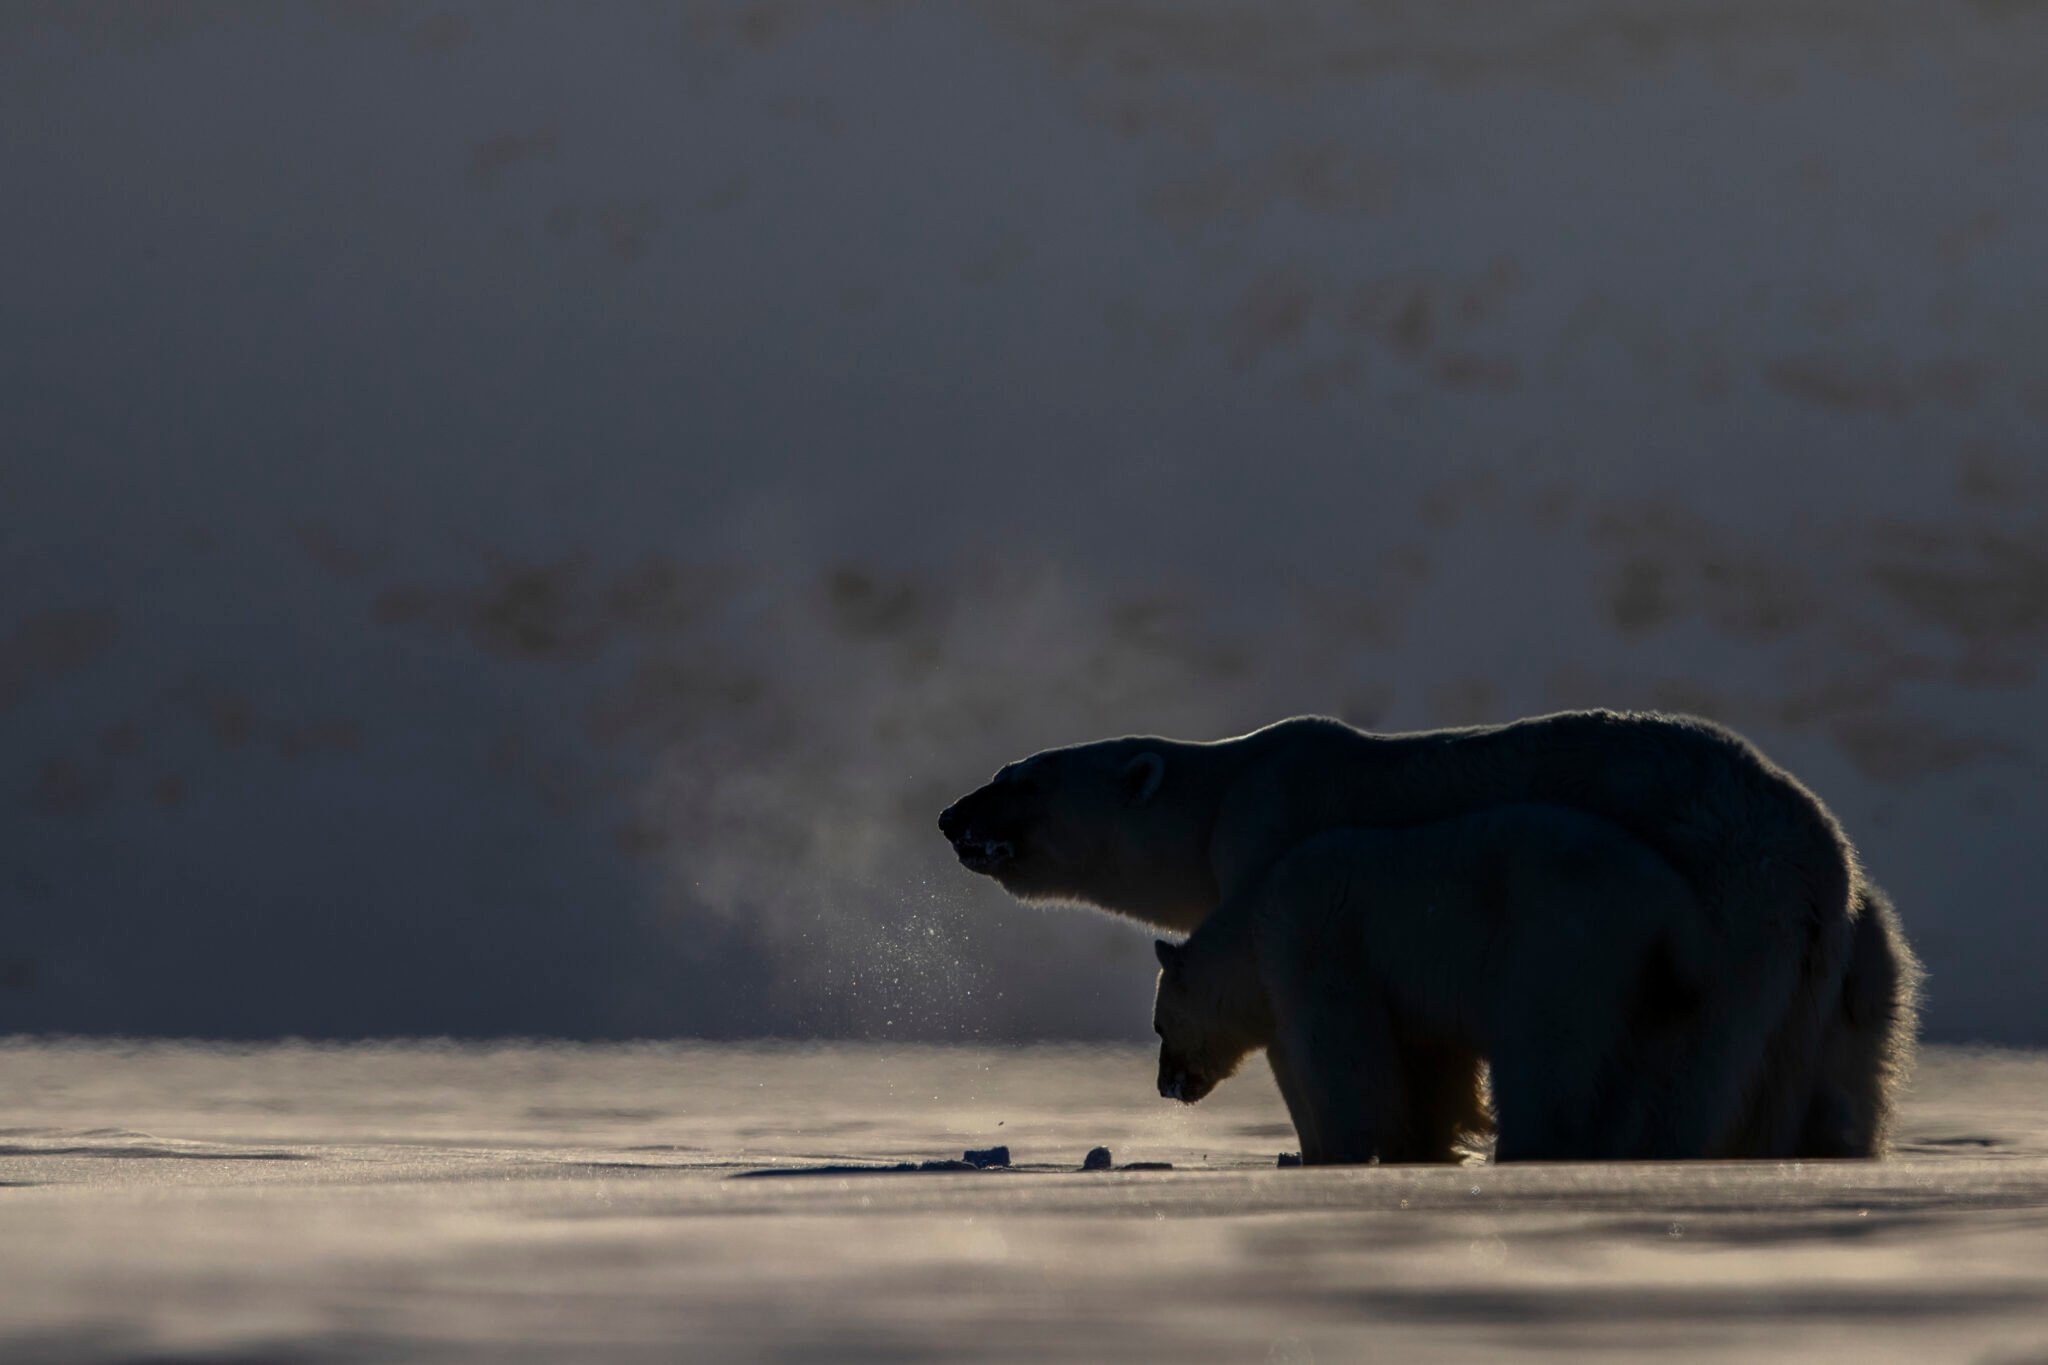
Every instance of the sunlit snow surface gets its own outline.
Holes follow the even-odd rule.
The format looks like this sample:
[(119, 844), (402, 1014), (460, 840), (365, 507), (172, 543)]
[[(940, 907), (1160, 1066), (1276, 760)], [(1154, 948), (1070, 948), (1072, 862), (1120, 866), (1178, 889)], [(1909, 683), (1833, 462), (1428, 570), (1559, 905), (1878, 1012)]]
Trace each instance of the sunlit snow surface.
[[(1936, 1051), (1924, 1062), (1895, 1161), (1875, 1164), (1274, 1170), (1293, 1136), (1269, 1080), (1253, 1070), (1193, 1110), (1155, 1099), (1146, 1051), (891, 1047), (193, 1047), (11, 1043), (0, 1056), (0, 1361), (187, 1362), (1039, 1359), (1208, 1361), (1786, 1359), (2029, 1361), (2048, 1358), (2048, 1056)], [(800, 1175), (805, 1168), (929, 1160), (1002, 1143), (1016, 1167), (984, 1174)], [(1172, 1172), (1078, 1172), (1093, 1145)]]

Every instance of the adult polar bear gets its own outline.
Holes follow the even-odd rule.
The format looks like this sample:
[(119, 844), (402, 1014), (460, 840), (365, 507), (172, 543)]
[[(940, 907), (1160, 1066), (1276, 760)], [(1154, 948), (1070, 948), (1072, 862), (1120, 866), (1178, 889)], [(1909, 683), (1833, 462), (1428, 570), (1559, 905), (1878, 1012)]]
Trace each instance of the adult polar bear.
[[(1646, 845), (1692, 888), (1699, 910), (1698, 933), (1653, 943), (1624, 988), (1613, 972), (1602, 978), (1644, 1002), (1644, 1023), (1691, 1040), (1700, 1106), (1717, 1117), (1698, 1154), (1725, 1156), (1875, 1156), (1883, 1150), (1894, 1095), (1912, 1051), (1918, 972), (1887, 900), (1863, 876), (1837, 823), (1813, 795), (1732, 731), (1692, 717), (1592, 711), (1542, 717), (1501, 726), (1376, 736), (1320, 717), (1288, 720), (1239, 738), (1205, 744), (1135, 736), (1047, 751), (1010, 765), (941, 815), (939, 824), (963, 863), (1027, 900), (1087, 903), (1171, 932), (1192, 933), (1221, 905), (1257, 896), (1287, 855), (1330, 831), (1414, 827), (1510, 805), (1558, 806), (1607, 821)], [(1479, 1114), (1475, 1056), (1426, 1037), (1400, 1042), (1407, 1103), (1418, 1130), (1468, 1123)], [(1288, 1058), (1268, 1053), (1291, 1108), (1318, 1079), (1291, 1073)], [(1291, 885), (1289, 897), (1335, 896), (1336, 888)]]

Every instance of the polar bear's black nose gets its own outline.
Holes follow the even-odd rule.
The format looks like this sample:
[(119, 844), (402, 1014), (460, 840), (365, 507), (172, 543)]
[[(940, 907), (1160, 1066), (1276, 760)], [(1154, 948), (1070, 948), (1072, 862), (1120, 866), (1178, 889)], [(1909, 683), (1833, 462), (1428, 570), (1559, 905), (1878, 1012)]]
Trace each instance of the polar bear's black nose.
[(956, 805), (949, 807), (939, 815), (938, 823), (943, 835), (950, 840), (957, 838), (962, 831)]

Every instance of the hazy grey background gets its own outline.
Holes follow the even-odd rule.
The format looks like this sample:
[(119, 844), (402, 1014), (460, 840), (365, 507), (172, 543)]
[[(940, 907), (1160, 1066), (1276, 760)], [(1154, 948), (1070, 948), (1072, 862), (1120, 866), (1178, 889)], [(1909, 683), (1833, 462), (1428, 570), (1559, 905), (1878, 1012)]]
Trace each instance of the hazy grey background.
[(1143, 936), (1095, 916), (1018, 909), (953, 866), (931, 823), (940, 805), (1023, 751), (1133, 729), (1220, 736), (1303, 710), (1399, 729), (1591, 704), (1684, 706), (1743, 727), (1837, 807), (1929, 960), (1933, 1035), (2043, 1043), (2042, 662), (2048, 643), (2048, 8), (2023, 0), (1548, 0), (1413, 4), (1238, 0), (758, 0), (720, 5), (0, 3), (0, 1033), (1125, 1036), (1144, 1032), (1151, 967)]

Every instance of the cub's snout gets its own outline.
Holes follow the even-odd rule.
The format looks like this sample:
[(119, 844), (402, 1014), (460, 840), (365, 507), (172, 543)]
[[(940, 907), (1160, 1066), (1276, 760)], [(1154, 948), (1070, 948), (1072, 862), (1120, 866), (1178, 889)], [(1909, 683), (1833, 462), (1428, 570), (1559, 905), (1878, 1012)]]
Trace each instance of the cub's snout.
[(1215, 1082), (1199, 1076), (1178, 1063), (1162, 1056), (1158, 1079), (1158, 1092), (1162, 1097), (1188, 1104), (1197, 1103), (1214, 1089)]

